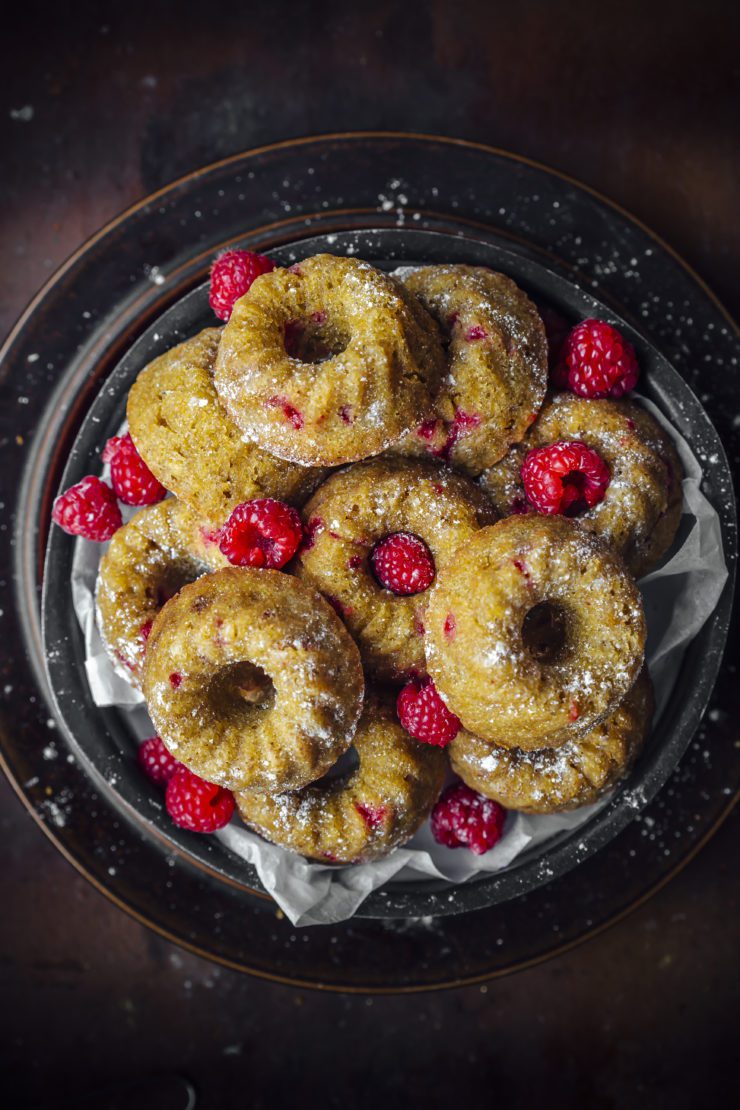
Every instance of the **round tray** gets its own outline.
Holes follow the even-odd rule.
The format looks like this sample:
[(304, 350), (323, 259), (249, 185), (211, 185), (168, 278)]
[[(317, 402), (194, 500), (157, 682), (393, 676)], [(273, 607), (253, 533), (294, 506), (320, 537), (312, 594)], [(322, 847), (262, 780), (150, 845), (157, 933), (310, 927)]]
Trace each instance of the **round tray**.
[[(6, 345), (4, 368), (15, 394), (28, 402), (14, 411), (17, 440), (5, 446), (4, 493), (19, 508), (14, 601), (29, 660), (17, 652), (11, 667), (15, 685), (26, 692), (3, 729), (5, 769), (61, 848), (108, 894), (160, 931), (222, 961), (269, 977), (353, 989), (411, 989), (488, 977), (536, 960), (600, 927), (640, 899), (693, 851), (725, 811), (735, 769), (725, 751), (708, 765), (693, 749), (641, 822), (633, 822), (592, 861), (505, 906), (443, 919), (439, 893), (405, 911), (424, 915), (419, 922), (361, 921), (296, 934), (268, 903), (243, 889), (243, 876), (224, 878), (209, 858), (197, 860), (134, 816), (139, 804), (122, 805), (90, 772), (87, 761), (45, 760), (47, 709), (29, 698), (46, 697), (36, 595), (50, 504), (76, 432), (99, 387), (121, 355), (163, 310), (199, 281), (214, 250), (237, 240), (275, 251), (286, 238), (386, 222), (465, 234), (460, 250), (513, 250), (522, 283), (525, 263), (541, 258), (570, 279), (552, 299), (581, 314), (579, 284), (655, 331), (657, 315), (640, 290), (654, 288), (693, 318), (717, 360), (732, 358), (734, 338), (715, 304), (673, 258), (643, 230), (593, 195), (545, 170), (471, 144), (403, 136), (350, 136), (319, 139), (252, 152), (181, 181), (121, 218), (88, 244), (44, 290)], [(720, 637), (713, 642), (690, 710), (695, 725), (719, 661)], [(726, 548), (732, 550), (731, 496), (718, 487), (711, 492), (724, 515)], [(718, 402), (732, 403), (728, 377), (704, 372)], [(494, 192), (504, 230), (480, 229), (478, 220), (494, 211), (484, 197)], [(372, 207), (342, 211), (332, 181)], [(100, 722), (89, 712), (73, 731), (87, 745)], [(618, 285), (619, 267), (604, 264), (609, 252), (641, 276)], [(467, 907), (491, 900), (482, 883), (475, 883)], [(689, 439), (700, 443), (670, 408), (671, 388), (660, 399)], [(573, 265), (603, 270), (604, 288)], [(564, 844), (556, 849), (559, 872), (572, 865)], [(374, 252), (370, 235), (362, 251), (371, 258), (389, 254), (387, 245)], [(311, 216), (304, 204), (315, 193), (324, 211)], [(711, 623), (716, 634), (727, 615), (728, 600)], [(657, 745), (654, 789), (665, 774)], [(419, 257), (419, 248), (405, 247), (402, 258)], [(690, 830), (674, 847), (673, 830)], [(20, 461), (26, 455), (22, 482), (16, 482)], [(674, 761), (690, 730), (671, 751)], [(274, 220), (276, 206), (293, 213)], [(430, 198), (441, 212), (426, 211)], [(397, 896), (418, 898), (413, 890)]]
[[(457, 914), (506, 901), (535, 889), (579, 864), (617, 835), (651, 800), (670, 775), (697, 729), (718, 672), (726, 635), (732, 597), (730, 588), (686, 653), (670, 705), (662, 715), (640, 760), (606, 807), (581, 826), (522, 854), (506, 869), (460, 885), (441, 881), (391, 882), (365, 899), (356, 916), (400, 918)], [(211, 838), (198, 836), (176, 828), (162, 809), (160, 792), (143, 778), (133, 756), (132, 734), (125, 710), (99, 709), (92, 701), (84, 669), (84, 644), (70, 600), (70, 580), (75, 542), (59, 529), (51, 529), (47, 548), (42, 603), (44, 645), (52, 696), (68, 743), (110, 804), (125, 807), (128, 816), (143, 825), (148, 836), (158, 836), (219, 878), (242, 886), (248, 894), (263, 890), (254, 867)], [(610, 319), (635, 345), (643, 374), (641, 386), (670, 418), (698, 456), (722, 460), (705, 481), (705, 495), (726, 516), (726, 491), (732, 485), (720, 440), (693, 393), (667, 361), (630, 326), (573, 283), (531, 259), (491, 243), (430, 231), (393, 228), (350, 231), (307, 238), (272, 251), (275, 262), (285, 265), (324, 251), (360, 256), (387, 268), (415, 262), (460, 262), (485, 265), (510, 275), (540, 304), (545, 303), (573, 321), (593, 316)], [(152, 359), (215, 321), (208, 302), (208, 283), (204, 283), (165, 311), (140, 337), (106, 379), (86, 415), (72, 447), (60, 484), (65, 489), (98, 467), (101, 445), (121, 428), (129, 389), (142, 368)], [(735, 535), (726, 526), (725, 545), (731, 550)]]

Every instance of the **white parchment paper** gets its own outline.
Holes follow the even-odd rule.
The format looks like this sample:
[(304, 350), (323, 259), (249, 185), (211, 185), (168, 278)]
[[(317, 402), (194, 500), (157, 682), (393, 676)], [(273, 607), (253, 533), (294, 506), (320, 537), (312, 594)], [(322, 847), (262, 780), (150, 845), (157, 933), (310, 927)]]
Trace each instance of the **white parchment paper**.
[[(247, 829), (235, 818), (229, 826), (215, 834), (226, 849), (253, 864), (263, 885), (295, 926), (326, 924), (350, 918), (370, 893), (386, 883), (425, 878), (464, 882), (484, 872), (495, 872), (507, 867), (523, 850), (532, 848), (561, 832), (579, 827), (606, 801), (562, 815), (529, 815), (510, 812), (501, 842), (481, 858), (464, 849), (453, 850), (435, 843), (427, 823), (408, 844), (379, 862), (343, 867), (310, 862), (266, 841)], [(640, 581), (648, 622), (647, 660), (656, 692), (656, 720), (668, 702), (684, 651), (715, 608), (727, 577), (718, 516), (701, 491), (701, 467), (688, 445), (650, 400), (637, 398), (670, 432), (684, 466), (683, 517), (675, 546), (665, 563)], [(133, 737), (140, 739), (153, 733), (141, 693), (131, 687), (124, 673), (116, 669), (105, 652), (96, 623), (94, 592), (98, 566), (104, 547), (78, 539), (76, 546), (71, 580), (73, 605), (84, 635), (87, 679), (96, 705), (121, 707), (129, 712)]]

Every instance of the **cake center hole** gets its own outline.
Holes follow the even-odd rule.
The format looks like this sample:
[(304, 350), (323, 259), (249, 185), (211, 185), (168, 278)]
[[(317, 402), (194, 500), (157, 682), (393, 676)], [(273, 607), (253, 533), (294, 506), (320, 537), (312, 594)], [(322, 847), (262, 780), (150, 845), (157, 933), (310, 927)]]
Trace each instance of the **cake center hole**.
[(551, 601), (542, 601), (527, 612), (522, 625), (522, 639), (525, 647), (536, 661), (547, 663), (553, 663), (559, 658), (565, 648), (567, 631), (567, 622), (564, 610)]
[(309, 364), (319, 364), (342, 353), (349, 344), (349, 336), (332, 322), (326, 312), (317, 311), (306, 319), (289, 321), (285, 326), (284, 337), (286, 352), (290, 357)]
[(248, 661), (242, 661), (227, 666), (214, 679), (214, 694), (215, 698), (229, 704), (235, 709), (266, 708), (275, 702), (275, 690), (272, 680), (262, 668)]
[(183, 560), (173, 562), (164, 570), (157, 580), (155, 590), (154, 602), (157, 608), (161, 608), (186, 585), (196, 580), (202, 574), (202, 568), (194, 561)]

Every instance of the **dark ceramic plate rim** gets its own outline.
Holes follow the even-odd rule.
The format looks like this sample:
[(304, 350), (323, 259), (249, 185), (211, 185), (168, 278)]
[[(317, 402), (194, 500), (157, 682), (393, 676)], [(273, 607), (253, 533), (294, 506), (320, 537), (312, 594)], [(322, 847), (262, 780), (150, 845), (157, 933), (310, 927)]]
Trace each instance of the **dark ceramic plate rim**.
[[(690, 667), (694, 682), (686, 685), (687, 695), (666, 709), (649, 747), (634, 772), (604, 809), (581, 827), (550, 842), (546, 851), (523, 854), (511, 868), (464, 885), (444, 882), (391, 884), (369, 896), (358, 915), (376, 917), (458, 913), (502, 902), (550, 881), (585, 860), (620, 832), (660, 790), (690, 742), (708, 702), (720, 666), (732, 603), (732, 585), (728, 583), (716, 611), (687, 650), (681, 673)], [(282, 263), (326, 249), (342, 254), (350, 244), (354, 253), (391, 266), (414, 261), (470, 261), (493, 266), (507, 272), (532, 293), (573, 317), (596, 314), (618, 325), (635, 345), (645, 372), (643, 391), (656, 401), (697, 452), (707, 457), (715, 453), (721, 462), (702, 487), (721, 515), (726, 556), (732, 564), (734, 534), (725, 521), (727, 505), (717, 497), (723, 482), (731, 489), (730, 473), (718, 435), (696, 396), (658, 350), (617, 314), (576, 285), (529, 258), (470, 236), (385, 228), (330, 234), (302, 239), (272, 251)], [(106, 732), (115, 745), (103, 770), (77, 736), (86, 734), (75, 714), (72, 691), (75, 681), (82, 689), (86, 718), (92, 706), (80, 662), (81, 635), (70, 607), (56, 604), (68, 579), (73, 541), (54, 528), (49, 537), (43, 583), (42, 612), (47, 671), (55, 707), (71, 746), (84, 762), (97, 786), (151, 835), (164, 839), (220, 878), (254, 892), (263, 890), (253, 867), (221, 846), (172, 828), (153, 793), (147, 794), (137, 779), (124, 793), (113, 789), (108, 779), (127, 775), (120, 763), (121, 750), (112, 721)], [(159, 351), (213, 321), (207, 306), (207, 287), (204, 283), (167, 308), (133, 344), (102, 385), (77, 434), (61, 483), (64, 488), (86, 473), (96, 450), (120, 423), (122, 400), (135, 372)], [(59, 650), (72, 624), (76, 645), (74, 656)], [(121, 718), (121, 711), (92, 708), (95, 713)], [(179, 334), (169, 326), (185, 315)]]

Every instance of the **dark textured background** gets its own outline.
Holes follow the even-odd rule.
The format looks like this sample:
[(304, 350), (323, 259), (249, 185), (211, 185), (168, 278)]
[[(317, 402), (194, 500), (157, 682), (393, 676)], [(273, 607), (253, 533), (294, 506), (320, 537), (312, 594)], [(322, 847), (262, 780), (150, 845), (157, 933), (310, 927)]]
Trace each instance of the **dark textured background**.
[[(0, 63), (0, 332), (5, 332), (33, 293), (73, 248), (125, 205), (198, 165), (260, 143), (324, 130), (391, 128), (446, 133), (506, 147), (572, 174), (626, 206), (672, 244), (738, 315), (740, 145), (737, 137), (740, 16), (736, 3), (430, 3), (151, 3), (18, 5), (4, 15)], [(691, 865), (645, 906), (601, 937), (536, 969), (482, 988), (398, 999), (321, 996), (253, 981), (177, 950), (127, 918), (79, 878), (43, 838), (5, 783), (0, 783), (4, 893), (0, 924), (2, 1103), (20, 1107), (159, 1072), (185, 1071), (197, 1083), (203, 1107), (244, 1106), (528, 1106), (689, 1108), (716, 1104), (737, 1088), (737, 819), (731, 819)], [(164, 1092), (116, 1105), (170, 1106)], [(107, 1095), (89, 1105), (113, 1106)]]

